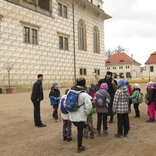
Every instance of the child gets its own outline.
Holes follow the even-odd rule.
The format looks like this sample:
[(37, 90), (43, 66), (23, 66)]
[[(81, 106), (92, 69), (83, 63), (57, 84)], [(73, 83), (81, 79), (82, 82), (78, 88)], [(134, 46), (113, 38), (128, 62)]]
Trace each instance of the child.
[(96, 133), (95, 128), (93, 126), (93, 120), (92, 115), (95, 111), (95, 107), (94, 109), (95, 105), (95, 103), (93, 99), (94, 99), (95, 91), (96, 93), (96, 85), (92, 84), (91, 84), (90, 88), (88, 92), (88, 94), (93, 98), (91, 100), (93, 107), (90, 113), (87, 117), (87, 123), (88, 127), (84, 129), (84, 137), (87, 138), (88, 138), (88, 129), (90, 132), (90, 138), (94, 139), (92, 138), (94, 138), (94, 133)]
[(95, 93), (95, 95), (94, 99), (96, 104), (97, 120), (97, 129), (99, 137), (101, 134), (101, 124), (103, 121), (103, 135), (108, 135), (108, 133), (107, 128), (108, 130), (107, 123), (107, 118), (108, 108), (108, 104), (110, 101), (110, 96), (108, 92), (107, 93), (108, 87), (109, 86), (105, 83), (102, 83), (100, 87), (100, 90)]
[(53, 107), (53, 114), (52, 115), (56, 122), (58, 122), (58, 108), (60, 101), (60, 92), (58, 88), (58, 83), (54, 83), (49, 94), (50, 102), (50, 103)]
[(71, 121), (69, 119), (69, 114), (67, 110), (65, 109), (64, 104), (65, 100), (67, 96), (67, 94), (69, 90), (70, 89), (66, 89), (65, 91), (65, 95), (62, 96), (60, 103), (60, 108), (59, 106), (60, 109), (61, 117), (63, 120), (63, 140), (68, 142), (72, 140), (71, 133)]
[(129, 119), (128, 115), (129, 105), (129, 93), (127, 88), (125, 84), (126, 84), (126, 81), (123, 79), (122, 79), (118, 81), (119, 87), (119, 88), (116, 92), (114, 97), (113, 106), (113, 112), (117, 114), (118, 122), (117, 127), (118, 125), (118, 133), (114, 135), (114, 137), (121, 138), (122, 138), (123, 129), (124, 127), (124, 136), (127, 137), (128, 137), (129, 125)]
[(156, 83), (147, 83), (152, 85), (150, 86), (152, 87), (148, 87), (149, 91), (148, 90), (149, 96), (149, 98), (147, 103), (148, 105), (148, 111), (150, 119), (148, 120), (147, 121), (147, 122), (151, 122), (155, 121), (155, 109), (156, 95)]
[(138, 84), (134, 84), (133, 89), (133, 93), (131, 97), (130, 98), (132, 99), (134, 106), (135, 114), (137, 114), (133, 117), (135, 118), (139, 118), (140, 117), (139, 104), (139, 103), (136, 99), (138, 94), (141, 90), (140, 89), (140, 85)]

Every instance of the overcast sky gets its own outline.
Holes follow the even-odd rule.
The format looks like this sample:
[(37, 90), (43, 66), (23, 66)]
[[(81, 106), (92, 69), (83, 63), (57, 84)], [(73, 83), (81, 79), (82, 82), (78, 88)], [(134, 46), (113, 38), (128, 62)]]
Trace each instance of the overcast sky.
[(109, 19), (105, 21), (105, 49), (113, 49), (120, 45), (121, 47), (128, 48), (129, 50), (129, 55), (133, 54), (133, 58), (137, 61), (144, 65), (151, 53), (155, 52), (156, 50), (156, 0), (148, 0), (150, 1), (144, 0), (104, 0), (104, 9), (106, 13), (113, 17), (113, 18)]

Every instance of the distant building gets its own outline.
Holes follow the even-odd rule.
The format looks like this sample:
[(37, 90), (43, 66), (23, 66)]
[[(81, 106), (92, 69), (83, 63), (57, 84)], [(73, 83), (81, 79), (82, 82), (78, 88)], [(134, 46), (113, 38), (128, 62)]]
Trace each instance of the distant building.
[[(105, 73), (105, 65), (103, 61), (104, 57), (104, 20), (111, 18), (111, 17), (103, 11), (103, 0), (28, 0), (5, 0), (0, 2), (0, 25), (1, 33), (0, 31), (1, 38), (0, 42), (1, 46), (0, 55), (0, 86), (7, 86), (7, 72), (5, 68), (7, 63), (11, 63), (15, 65), (11, 71), (11, 86), (21, 85), (24, 86), (32, 84), (37, 77), (35, 75), (42, 73), (44, 76), (44, 84), (51, 84), (53, 82), (57, 82), (63, 85), (73, 85), (75, 77), (84, 76), (90, 83), (94, 78), (91, 72), (95, 72), (103, 76)], [(75, 61), (74, 58), (74, 51), (75, 53)]]
[(146, 77), (150, 77), (148, 76), (152, 77), (156, 77), (156, 52), (154, 52), (154, 54), (153, 52), (145, 63), (146, 67), (146, 68), (147, 69), (143, 70), (143, 76)]
[(109, 71), (111, 71), (114, 75), (115, 78), (119, 77), (120, 78), (136, 78), (141, 76), (140, 67), (141, 64), (133, 59), (133, 58), (129, 56), (125, 53), (117, 53), (115, 54), (114, 54), (107, 59), (105, 61), (106, 70)]

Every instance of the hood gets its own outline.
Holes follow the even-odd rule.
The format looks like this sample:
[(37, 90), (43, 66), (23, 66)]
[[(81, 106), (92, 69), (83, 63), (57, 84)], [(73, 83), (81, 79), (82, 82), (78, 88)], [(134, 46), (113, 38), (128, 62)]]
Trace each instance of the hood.
[(127, 91), (128, 93), (128, 88), (126, 86), (122, 86), (118, 89), (121, 91), (126, 93)]
[(103, 89), (100, 90), (96, 93), (98, 93), (105, 96), (106, 94), (107, 92), (108, 94), (107, 90)]
[(74, 93), (79, 94), (83, 91), (85, 92), (82, 88), (76, 87), (74, 87), (69, 90), (70, 91)]

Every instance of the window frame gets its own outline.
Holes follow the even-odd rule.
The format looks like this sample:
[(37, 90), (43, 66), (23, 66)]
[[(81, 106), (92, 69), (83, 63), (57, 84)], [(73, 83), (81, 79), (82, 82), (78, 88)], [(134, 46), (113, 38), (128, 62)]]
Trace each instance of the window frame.
[(87, 51), (87, 43), (86, 30), (86, 26), (83, 20), (81, 20), (83, 19), (79, 20), (78, 25), (78, 50), (85, 51)]
[(83, 76), (87, 76), (87, 69), (85, 68), (79, 68), (79, 75)]
[[(57, 32), (59, 38), (59, 48), (60, 50), (66, 50), (69, 51), (69, 38), (70, 38), (70, 36), (66, 34), (60, 32)], [(64, 47), (60, 48), (60, 37), (62, 37), (63, 38), (63, 42), (62, 45)], [(67, 40), (67, 44), (66, 44), (66, 40)], [(67, 46), (66, 46), (67, 45)]]
[(93, 31), (93, 53), (98, 54), (100, 54), (100, 39), (99, 30), (97, 26), (94, 26)]
[[(22, 24), (23, 39), (23, 42), (27, 44), (38, 45), (39, 43), (39, 32), (40, 26), (26, 22), (22, 21), (19, 22)], [(25, 28), (28, 28), (29, 30), (29, 35), (28, 36), (29, 42), (26, 42), (25, 39)], [(36, 32), (36, 38), (35, 36), (36, 40), (36, 43), (33, 42), (33, 36), (34, 38), (32, 31), (35, 30)]]
[[(66, 19), (68, 19), (68, 5), (60, 1), (58, 1), (58, 9), (57, 7), (58, 10), (58, 16), (62, 17)], [(65, 9), (63, 8), (66, 8), (66, 17), (65, 14)], [(61, 7), (60, 11), (59, 9), (59, 4)], [(59, 12), (61, 12), (61, 16), (59, 13)]]
[(100, 76), (100, 69), (94, 69), (94, 72), (97, 73), (98, 76)]
[[(154, 66), (150, 66), (150, 72), (154, 72)], [(152, 69), (152, 70), (151, 71), (151, 69)]]

